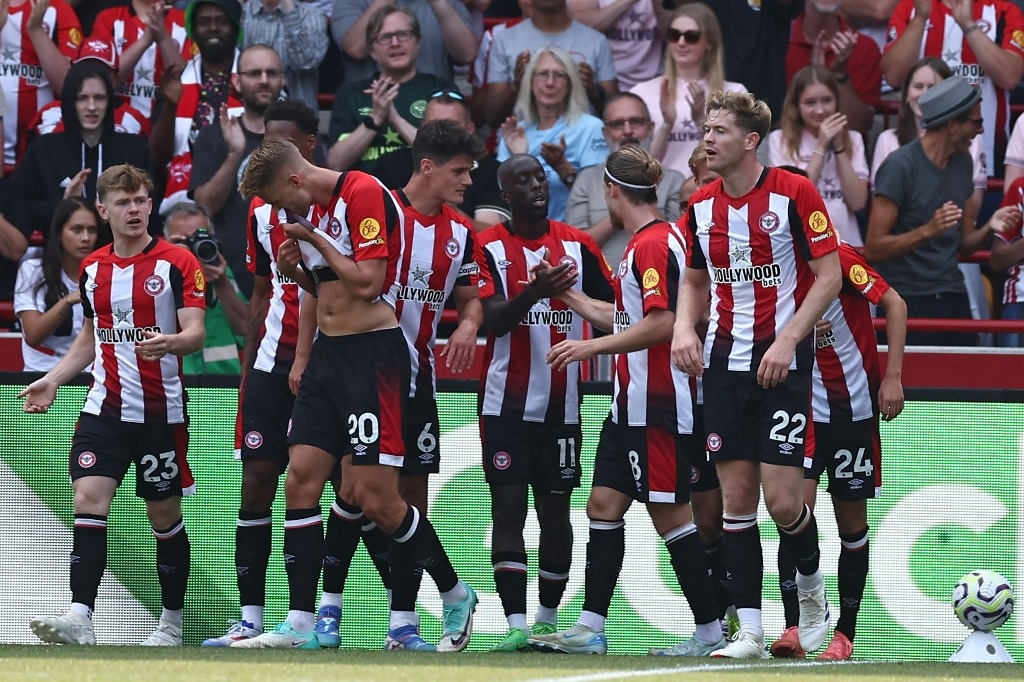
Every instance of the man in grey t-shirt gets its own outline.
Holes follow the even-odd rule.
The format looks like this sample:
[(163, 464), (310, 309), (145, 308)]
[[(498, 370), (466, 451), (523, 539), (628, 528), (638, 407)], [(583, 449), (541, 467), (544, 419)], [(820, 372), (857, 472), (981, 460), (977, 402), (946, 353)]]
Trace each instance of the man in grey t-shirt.
[[(909, 318), (938, 318), (971, 319), (971, 312), (966, 288), (957, 266), (959, 255), (969, 255), (987, 244), (992, 232), (1005, 230), (1020, 217), (1020, 211), (999, 209), (982, 228), (975, 228), (976, 208), (967, 200), (973, 192), (973, 164), (968, 150), (972, 141), (983, 129), (979, 92), (957, 75), (930, 88), (919, 100), (924, 136), (890, 154), (877, 171), (864, 255), (907, 303)], [(951, 332), (908, 332), (908, 345), (976, 345), (976, 335)]]
[(605, 35), (570, 18), (566, 6), (566, 0), (547, 0), (543, 3), (534, 2), (532, 16), (516, 25), (495, 35), (488, 60), (485, 108), (487, 125), (497, 128), (511, 114), (519, 85), (516, 79), (534, 52), (552, 45), (565, 49), (581, 66), (581, 76), (588, 87), (588, 98), (596, 115), (600, 115), (605, 97), (618, 91), (617, 77), (611, 50)]

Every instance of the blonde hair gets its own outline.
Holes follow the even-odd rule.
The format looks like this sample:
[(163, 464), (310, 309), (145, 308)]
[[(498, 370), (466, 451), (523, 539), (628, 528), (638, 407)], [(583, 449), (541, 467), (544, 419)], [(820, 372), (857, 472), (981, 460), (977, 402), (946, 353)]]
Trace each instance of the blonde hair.
[(556, 46), (548, 46), (534, 53), (525, 69), (514, 106), (514, 115), (526, 125), (539, 123), (539, 115), (532, 89), (533, 75), (542, 56), (548, 53), (560, 63), (568, 75), (570, 85), (563, 115), (567, 123), (573, 123), (589, 110), (589, 105), (577, 64), (565, 50)]
[(739, 127), (749, 133), (753, 132), (759, 135), (758, 147), (766, 137), (771, 126), (771, 112), (768, 105), (751, 94), (731, 91), (715, 91), (710, 94), (706, 106), (706, 114), (714, 110), (722, 110), (733, 114)]
[[(725, 79), (724, 61), (722, 48), (723, 40), (720, 25), (713, 10), (702, 2), (692, 2), (677, 8), (672, 14), (668, 23), (670, 27), (678, 17), (687, 17), (693, 20), (698, 26), (706, 43), (707, 50), (701, 64), (702, 72), (708, 83), (709, 92), (724, 89)], [(666, 49), (664, 75), (668, 80), (669, 94), (673, 101), (677, 96), (677, 68), (670, 49)]]
[[(826, 86), (834, 96), (837, 110), (840, 102), (838, 84), (829, 70), (821, 66), (811, 65), (799, 70), (794, 76), (785, 97), (780, 125), (784, 151), (792, 161), (800, 161), (799, 152), (802, 132), (806, 125), (800, 115), (800, 100), (805, 90), (814, 83)], [(841, 135), (844, 148), (850, 144), (848, 131), (844, 131)]]
[(119, 164), (108, 168), (98, 177), (96, 186), (97, 196), (101, 204), (110, 192), (117, 191), (123, 191), (131, 194), (136, 192), (140, 189), (145, 189), (147, 193), (151, 193), (154, 187), (153, 181), (147, 172), (137, 167), (127, 164)]
[(605, 168), (605, 180), (617, 184), (630, 203), (636, 205), (657, 203), (657, 187), (663, 176), (662, 164), (645, 150), (635, 145), (629, 145), (614, 152), (607, 157)]
[(251, 153), (241, 182), (237, 191), (248, 200), (260, 195), (277, 180), (280, 176), (298, 165), (298, 161), (303, 161), (300, 151), (289, 141), (279, 139), (277, 140), (266, 140)]
[(692, 176), (696, 176), (699, 165), (707, 160), (707, 153), (705, 145), (702, 140), (697, 147), (695, 147), (688, 160), (688, 165)]

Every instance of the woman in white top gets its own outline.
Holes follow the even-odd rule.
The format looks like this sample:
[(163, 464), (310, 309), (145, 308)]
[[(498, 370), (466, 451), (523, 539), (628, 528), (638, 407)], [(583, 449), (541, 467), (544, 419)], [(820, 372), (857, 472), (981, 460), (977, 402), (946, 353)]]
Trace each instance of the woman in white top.
[(21, 264), (17, 276), (14, 299), (14, 308), (22, 327), (22, 353), (25, 371), (47, 372), (64, 356), (83, 326), (83, 317), (78, 280), (82, 261), (96, 248), (101, 221), (93, 202), (83, 197), (64, 198), (57, 206), (42, 258), (27, 259)]
[[(1006, 149), (1004, 163), (1004, 187), (1009, 187), (1017, 178), (1024, 177), (1024, 116), (1018, 116), (1012, 130)], [(975, 141), (979, 141), (976, 136)]]
[(665, 166), (681, 173), (687, 178), (691, 175), (688, 163), (691, 154), (703, 139), (706, 95), (711, 92), (720, 90), (747, 92), (742, 84), (724, 80), (724, 73), (721, 29), (713, 10), (703, 3), (695, 2), (680, 6), (672, 15), (666, 34), (668, 47), (666, 51), (664, 76), (640, 83), (630, 90), (644, 99), (651, 113), (651, 118), (655, 126), (650, 152)]
[[(871, 168), (871, 179), (872, 185), (878, 170), (886, 158), (899, 147), (912, 141), (924, 133), (921, 123), (921, 112), (917, 101), (926, 91), (939, 82), (953, 75), (949, 66), (939, 58), (927, 57), (916, 62), (908, 73), (901, 92), (901, 102), (897, 117), (897, 126), (880, 133), (876, 141)], [(989, 319), (990, 311), (979, 263), (962, 263), (958, 266), (964, 278), (974, 319)], [(982, 136), (978, 135), (972, 141), (969, 149), (974, 165), (973, 182), (974, 192), (970, 199), (975, 216), (981, 207), (987, 186), (988, 172), (984, 153)], [(982, 335), (982, 343), (989, 346), (988, 335)]]
[(822, 195), (831, 218), (842, 239), (854, 246), (863, 246), (863, 240), (855, 214), (866, 206), (868, 198), (868, 182), (869, 172), (863, 140), (859, 132), (849, 130), (846, 116), (838, 111), (839, 96), (838, 85), (830, 71), (823, 67), (812, 65), (799, 70), (793, 77), (785, 99), (780, 128), (769, 134), (769, 164), (773, 166), (790, 165), (803, 169)]

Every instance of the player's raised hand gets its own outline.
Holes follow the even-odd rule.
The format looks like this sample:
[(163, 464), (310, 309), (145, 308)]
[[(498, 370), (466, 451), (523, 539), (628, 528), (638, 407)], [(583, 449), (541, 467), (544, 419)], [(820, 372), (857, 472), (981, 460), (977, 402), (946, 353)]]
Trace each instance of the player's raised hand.
[(527, 286), (538, 299), (554, 297), (575, 285), (579, 275), (578, 271), (573, 263), (567, 262), (552, 267), (549, 262), (550, 254), (546, 252), (542, 262), (530, 269), (533, 277)]
[(587, 360), (593, 357), (597, 353), (592, 349), (592, 345), (589, 341), (581, 340), (572, 340), (568, 339), (560, 342), (551, 348), (546, 357), (547, 363), (555, 370), (562, 370), (569, 364), (573, 362), (579, 362)]
[(44, 377), (33, 382), (18, 394), (18, 399), (24, 399), (23, 411), (27, 413), (46, 413), (54, 401), (58, 387), (56, 383)]

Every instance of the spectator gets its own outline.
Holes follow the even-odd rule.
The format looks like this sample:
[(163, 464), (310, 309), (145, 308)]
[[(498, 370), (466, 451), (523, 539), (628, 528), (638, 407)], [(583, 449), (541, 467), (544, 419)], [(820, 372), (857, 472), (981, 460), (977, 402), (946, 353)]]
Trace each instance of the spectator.
[(22, 356), (25, 371), (49, 371), (66, 354), (74, 339), (82, 329), (84, 317), (81, 305), (81, 293), (78, 282), (82, 262), (96, 247), (101, 221), (94, 202), (79, 196), (64, 199), (57, 205), (50, 229), (53, 236), (48, 242), (42, 257), (25, 260), (19, 268), (13, 307), (22, 327)]
[(250, 154), (263, 140), (265, 128), (264, 114), (269, 105), (279, 99), (284, 81), (280, 58), (272, 48), (264, 45), (257, 45), (244, 49), (238, 59), (238, 72), (231, 74), (231, 85), (242, 101), (243, 110), (240, 116), (234, 118), (223, 105), (218, 120), (201, 131), (193, 146), (193, 164), (189, 189), (190, 198), (203, 207), (213, 216), (213, 224), (223, 243), (223, 254), (246, 298), (252, 295), (253, 278), (246, 266), (247, 225), (248, 203), (237, 191)]
[(173, 68), (163, 76), (162, 88), (165, 104), (153, 129), (151, 147), (155, 168), (167, 168), (165, 196), (159, 210), (166, 212), (176, 203), (187, 199), (193, 162), (192, 146), (201, 130), (214, 122), (226, 103), (229, 115), (236, 116), (242, 112), (241, 104), (231, 91), (230, 85), (238, 56), (237, 46), (241, 41), (241, 7), (237, 0), (193, 0), (186, 9), (185, 24), (188, 35), (198, 48), (198, 54), (189, 61), (180, 73)]
[[(871, 184), (874, 185), (877, 172), (882, 163), (892, 152), (922, 135), (924, 130), (921, 124), (921, 114), (918, 101), (922, 94), (937, 83), (952, 76), (952, 72), (947, 64), (938, 58), (927, 57), (918, 61), (909, 72), (900, 92), (900, 106), (897, 116), (897, 127), (881, 132), (876, 141), (871, 167)], [(961, 263), (957, 266), (963, 275), (969, 298), (973, 319), (987, 319), (990, 315), (988, 300), (983, 282), (980, 265), (976, 263)], [(969, 151), (973, 161), (974, 192), (968, 202), (971, 210), (976, 216), (980, 210), (987, 186), (987, 172), (981, 136), (974, 136)]]
[(334, 9), (330, 32), (342, 51), (345, 84), (368, 79), (373, 75), (374, 67), (367, 27), (375, 13), (385, 6), (399, 6), (416, 16), (422, 31), (422, 44), (416, 60), (415, 69), (449, 79), (454, 76), (453, 65), (469, 64), (476, 56), (480, 36), (471, 30), (469, 9), (459, 0), (360, 0), (334, 0)]
[[(0, 300), (12, 300), (15, 288), (16, 276), (20, 261), (27, 251), (32, 230), (24, 228), (11, 222), (4, 214), (0, 211)], [(10, 212), (8, 207), (12, 206), (15, 200), (13, 182), (7, 178), (0, 178), (0, 209)]]
[(15, 178), (21, 200), (17, 208), (25, 230), (47, 230), (57, 205), (62, 198), (82, 195), (91, 200), (96, 199), (96, 179), (105, 169), (118, 164), (127, 164), (141, 168), (150, 167), (150, 154), (145, 138), (139, 135), (117, 132), (114, 127), (113, 88), (108, 69), (89, 60), (72, 67), (65, 80), (61, 101), (64, 131), (41, 136), (32, 141), (17, 168)]
[(1018, 116), (1009, 139), (1005, 154), (1004, 181), (1004, 187), (1008, 187), (1017, 179), (1024, 176), (1024, 117)]
[[(494, 24), (484, 32), (480, 42), (476, 58), (470, 67), (469, 82), (472, 88), (472, 102), (473, 120), (475, 124), (482, 126), (486, 125), (487, 116), (486, 87), (489, 79), (488, 64), (495, 36), (507, 29), (532, 16), (533, 0), (517, 0), (521, 17), (509, 18), (506, 22)], [(492, 143), (496, 144), (496, 139), (492, 132), (492, 136), (488, 140), (488, 150), (493, 149)]]
[(25, 132), (35, 112), (62, 91), (64, 80), (70, 68), (70, 63), (83, 39), (81, 27), (73, 9), (63, 0), (12, 0), (0, 8), (0, 44), (3, 48), (3, 68), (0, 72), (0, 86), (12, 113), (4, 118), (4, 164), (15, 165), (18, 140)]
[[(924, 135), (890, 154), (878, 169), (864, 254), (886, 281), (899, 291), (907, 303), (909, 317), (970, 319), (971, 313), (963, 278), (957, 267), (958, 255), (969, 255), (986, 244), (992, 232), (1003, 232), (1021, 217), (1017, 208), (999, 208), (981, 229), (975, 227), (975, 213), (968, 201), (972, 191), (973, 164), (969, 152), (971, 140), (983, 130), (980, 92), (958, 75), (937, 84), (919, 98)], [(953, 332), (909, 332), (907, 342), (916, 345), (975, 345), (975, 336)]]
[(769, 134), (769, 166), (793, 165), (805, 171), (824, 199), (834, 226), (842, 239), (853, 246), (864, 245), (855, 214), (866, 206), (868, 198), (868, 168), (863, 139), (858, 131), (850, 130), (848, 117), (837, 109), (841, 97), (839, 86), (831, 71), (822, 66), (808, 66), (798, 71), (791, 83), (783, 108), (781, 126)]
[[(1024, 320), (1024, 278), (1021, 273), (1024, 268), (1024, 241), (1021, 221), (1017, 220), (1007, 231), (995, 234), (991, 249), (990, 264), (994, 271), (1007, 273), (1002, 290), (1002, 320)], [(1017, 178), (1007, 188), (1000, 207), (1014, 207), (1019, 211), (1024, 210), (1024, 178)], [(1015, 348), (1024, 347), (1024, 335), (1016, 332), (998, 334), (998, 346)]]
[(779, 118), (786, 89), (785, 74), (785, 60), (791, 23), (803, 9), (803, 0), (716, 0), (709, 4), (717, 16), (721, 31), (728, 44), (728, 49), (724, 50), (725, 76), (728, 80), (742, 83), (746, 89), (768, 104), (772, 114), (773, 124)]
[(285, 83), (289, 98), (302, 100), (313, 109), (318, 110), (317, 96), (320, 64), (326, 54), (329, 41), (326, 16), (313, 4), (300, 0), (255, 0), (244, 4), (242, 17), (243, 39), (242, 47), (260, 44), (272, 46), (281, 58), (285, 75)]
[(847, 116), (850, 128), (864, 135), (871, 129), (874, 113), (881, 103), (882, 74), (880, 64), (881, 52), (872, 39), (853, 30), (840, 15), (845, 0), (808, 0), (803, 13), (793, 21), (786, 57), (786, 82), (788, 88), (798, 70), (812, 64), (827, 67), (832, 73), (839, 87), (839, 101), (838, 110)]
[(709, 169), (706, 149), (703, 142), (692, 153), (688, 163), (691, 174), (680, 188), (679, 193), (680, 213), (684, 215), (689, 205), (689, 201), (693, 194), (697, 190), (722, 177), (718, 173)]
[[(506, 204), (501, 198), (497, 180), (498, 163), (494, 154), (488, 154), (477, 161), (476, 165), (470, 173), (472, 184), (466, 189), (463, 202), (456, 208), (472, 220), (474, 229), (478, 231), (510, 218)], [(443, 120), (453, 121), (471, 133), (475, 132), (475, 127), (471, 119), (468, 105), (463, 95), (454, 91), (440, 91), (432, 94), (426, 106), (422, 123)], [(413, 173), (412, 147), (405, 146), (385, 154), (373, 166), (372, 173), (389, 189), (401, 189), (407, 184)]]
[(572, 18), (604, 34), (608, 40), (618, 77), (618, 87), (622, 90), (627, 90), (639, 83), (660, 76), (663, 72), (662, 56), (665, 48), (664, 31), (669, 24), (670, 12), (661, 0), (569, 0), (568, 6), (569, 14)]
[[(118, 58), (114, 42), (91, 37), (82, 43), (72, 65), (87, 62), (100, 66), (109, 74), (117, 92), (118, 68)], [(22, 158), (30, 141), (39, 135), (64, 130), (61, 100), (55, 100), (41, 107), (32, 120), (26, 133), (19, 142), (18, 159)], [(150, 122), (146, 115), (132, 106), (124, 98), (119, 98), (114, 101), (114, 127), (117, 132), (140, 134), (149, 137), (151, 130)]]
[[(589, 233), (599, 245), (606, 260), (614, 266), (620, 262), (630, 235), (621, 229), (616, 229), (611, 222), (604, 192), (606, 181), (604, 164), (583, 167), (570, 191), (566, 222)], [(631, 144), (646, 149), (650, 144), (653, 126), (650, 114), (644, 101), (636, 94), (623, 92), (611, 96), (606, 104), (603, 116), (605, 138), (611, 153)], [(673, 224), (680, 217), (679, 194), (684, 178), (682, 174), (670, 169), (664, 169), (657, 186), (657, 208), (664, 219)]]
[(182, 371), (186, 374), (241, 374), (240, 352), (244, 345), (248, 314), (247, 304), (238, 287), (231, 269), (221, 253), (209, 213), (201, 206), (192, 202), (181, 202), (166, 213), (164, 224), (164, 234), (168, 242), (190, 249), (196, 257), (206, 281), (205, 341), (202, 349), (182, 358)]
[(915, 62), (925, 56), (940, 58), (947, 62), (953, 72), (967, 78), (969, 83), (980, 90), (982, 98), (981, 116), (988, 124), (983, 140), (985, 159), (990, 175), (998, 174), (1002, 170), (1004, 155), (1009, 134), (1010, 108), (1009, 93), (1019, 84), (1024, 73), (1024, 29), (1024, 15), (1018, 7), (1008, 0), (902, 0), (895, 10), (890, 23), (888, 44), (882, 58), (883, 73), (889, 83), (902, 83)]
[(843, 0), (841, 13), (850, 26), (860, 33), (872, 39), (881, 50), (885, 47), (888, 25), (896, 6), (900, 0)]
[(90, 40), (96, 38), (114, 44), (117, 51), (119, 77), (114, 78), (118, 96), (150, 119), (155, 116), (161, 75), (169, 68), (180, 72), (192, 55), (193, 44), (186, 34), (184, 13), (181, 9), (166, 8), (161, 0), (132, 0), (131, 3), (108, 8), (99, 13), (91, 29)]
[(551, 219), (561, 221), (565, 219), (569, 191), (582, 168), (604, 163), (609, 149), (602, 133), (603, 122), (586, 112), (586, 95), (577, 65), (564, 49), (551, 46), (534, 54), (525, 69), (513, 116), (506, 119), (501, 128), (502, 137), (497, 156), (500, 163), (514, 154), (528, 153), (541, 161), (549, 186), (549, 205), (548, 214)]
[(342, 85), (335, 97), (328, 136), (332, 143), (328, 156), (328, 166), (334, 170), (365, 169), (374, 161), (387, 152), (411, 144), (422, 119), (425, 103), (431, 93), (440, 90), (454, 90), (455, 86), (448, 78), (417, 70), (417, 56), (421, 49), (421, 28), (415, 13), (391, 4), (378, 9), (366, 24), (366, 42), (371, 45), (370, 53), (380, 70), (369, 78)]
[(724, 80), (722, 34), (717, 19), (708, 6), (702, 3), (690, 3), (679, 8), (672, 14), (667, 32), (668, 44), (665, 61), (665, 76), (644, 82), (631, 89), (647, 103), (655, 128), (651, 149), (652, 156), (663, 162), (665, 167), (686, 175), (688, 171), (687, 163), (690, 155), (703, 138), (704, 104), (708, 93), (719, 90), (745, 92), (746, 88), (741, 84)]
[(519, 87), (522, 83), (522, 71), (536, 52), (553, 45), (572, 55), (578, 66), (587, 97), (595, 113), (600, 113), (605, 98), (618, 90), (614, 63), (608, 42), (604, 35), (571, 18), (568, 13), (565, 0), (534, 1), (531, 17), (496, 35), (492, 46), (487, 68), (486, 109), (486, 122), (496, 128), (512, 113), (517, 99), (520, 95)]

